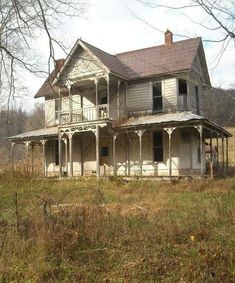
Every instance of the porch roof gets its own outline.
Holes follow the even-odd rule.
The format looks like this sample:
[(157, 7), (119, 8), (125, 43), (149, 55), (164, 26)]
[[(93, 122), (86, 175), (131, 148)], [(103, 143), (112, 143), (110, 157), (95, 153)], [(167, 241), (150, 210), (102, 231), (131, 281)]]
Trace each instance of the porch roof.
[(190, 112), (178, 112), (176, 113), (164, 113), (160, 114), (148, 115), (136, 117), (132, 117), (113, 126), (118, 131), (125, 130), (131, 128), (141, 128), (154, 125), (158, 126), (162, 126), (164, 127), (169, 126), (173, 127), (179, 125), (177, 126), (191, 125), (189, 124), (196, 125), (203, 125), (209, 129), (218, 133), (226, 137), (231, 137), (232, 135), (227, 131), (220, 126), (210, 121), (202, 116), (194, 114)]
[(49, 128), (45, 128), (28, 132), (27, 132), (17, 135), (9, 137), (8, 136), (8, 140), (15, 141), (24, 141), (39, 140), (45, 138), (53, 137), (58, 135), (58, 127), (51, 127)]

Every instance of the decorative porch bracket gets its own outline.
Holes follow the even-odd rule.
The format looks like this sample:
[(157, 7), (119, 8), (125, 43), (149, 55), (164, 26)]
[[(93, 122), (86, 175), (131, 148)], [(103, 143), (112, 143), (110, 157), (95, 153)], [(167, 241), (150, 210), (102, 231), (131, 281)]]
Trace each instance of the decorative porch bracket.
[(142, 175), (143, 167), (142, 152), (142, 137), (144, 133), (146, 130), (138, 130), (134, 132), (138, 135), (139, 139), (139, 155), (140, 171), (140, 175)]
[(172, 174), (172, 152), (171, 147), (172, 135), (173, 131), (177, 128), (174, 127), (172, 128), (165, 128), (163, 129), (167, 132), (169, 141), (168, 151), (169, 159), (169, 175), (171, 178)]

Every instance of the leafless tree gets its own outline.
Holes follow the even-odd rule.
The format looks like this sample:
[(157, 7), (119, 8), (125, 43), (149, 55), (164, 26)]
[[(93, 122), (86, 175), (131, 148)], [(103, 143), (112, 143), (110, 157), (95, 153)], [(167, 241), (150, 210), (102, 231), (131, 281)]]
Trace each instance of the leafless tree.
[(72, 16), (79, 16), (83, 15), (86, 5), (85, 0), (28, 0), (0, 0), (0, 104), (5, 102), (5, 105), (9, 105), (9, 102), (16, 94), (18, 75), (27, 72), (34, 73), (35, 75), (39, 75), (43, 72), (37, 66), (35, 59), (37, 53), (33, 46), (34, 41), (41, 36), (47, 37), (49, 51), (48, 64), (48, 71), (50, 74), (50, 65), (55, 59), (55, 54), (54, 49), (57, 44), (63, 47), (54, 35), (53, 32), (59, 25)]

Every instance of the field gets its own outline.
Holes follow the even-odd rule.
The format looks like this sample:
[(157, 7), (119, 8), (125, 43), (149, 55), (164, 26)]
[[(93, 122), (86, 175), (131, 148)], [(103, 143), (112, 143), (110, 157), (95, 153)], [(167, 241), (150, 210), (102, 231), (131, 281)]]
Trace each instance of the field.
[(188, 182), (164, 183), (137, 180), (127, 184), (121, 179), (106, 180), (84, 179), (61, 181), (53, 180), (47, 181), (34, 179), (22, 176), (13, 176), (1, 174), (0, 179), (0, 212), (0, 282), (188, 282), (234, 282), (235, 274), (235, 177), (213, 180), (197, 180)]

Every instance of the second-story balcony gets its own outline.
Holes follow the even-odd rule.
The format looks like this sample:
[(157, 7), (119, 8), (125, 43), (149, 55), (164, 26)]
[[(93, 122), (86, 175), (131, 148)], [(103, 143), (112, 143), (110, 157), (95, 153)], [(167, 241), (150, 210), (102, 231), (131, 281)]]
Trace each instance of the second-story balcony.
[[(58, 123), (63, 124), (76, 123), (89, 121), (93, 121), (103, 119), (107, 119), (109, 118), (108, 111), (108, 105), (106, 104), (101, 104), (103, 105), (98, 105), (98, 107), (89, 107), (78, 109), (73, 109), (71, 112), (67, 111), (61, 111), (57, 113), (57, 119)], [(110, 109), (111, 111), (115, 109)]]

